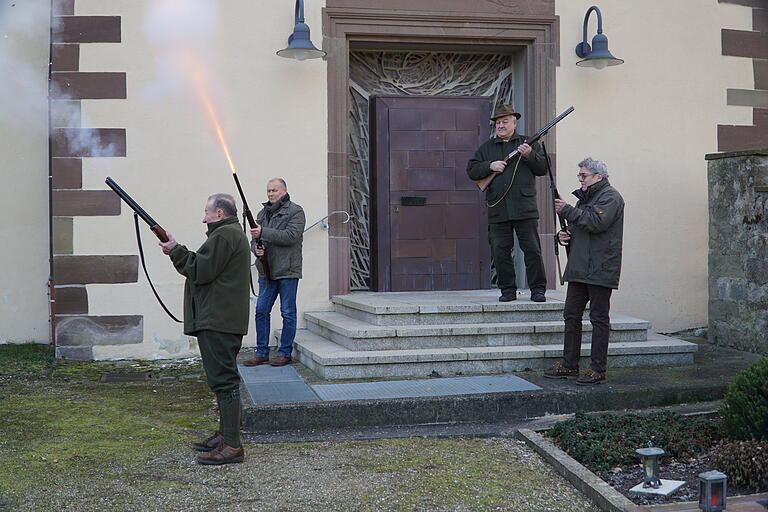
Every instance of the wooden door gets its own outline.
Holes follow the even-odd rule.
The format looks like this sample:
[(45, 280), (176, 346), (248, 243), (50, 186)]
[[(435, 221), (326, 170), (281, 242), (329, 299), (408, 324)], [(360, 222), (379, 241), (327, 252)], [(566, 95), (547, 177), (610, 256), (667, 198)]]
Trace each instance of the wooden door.
[(490, 132), (489, 117), (492, 106), (491, 98), (481, 97), (446, 97), (382, 96), (371, 99), (371, 175), (373, 207), (372, 212), (372, 289), (379, 291), (412, 291), (478, 289), (490, 287), (490, 256), (487, 227), (487, 214), (483, 195), (466, 175), (466, 165), (476, 149), (488, 138)]

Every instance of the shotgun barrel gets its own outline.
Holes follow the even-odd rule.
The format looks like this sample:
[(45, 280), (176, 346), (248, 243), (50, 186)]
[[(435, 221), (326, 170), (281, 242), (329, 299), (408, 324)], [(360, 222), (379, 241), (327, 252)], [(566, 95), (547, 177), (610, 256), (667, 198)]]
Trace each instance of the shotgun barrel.
[(107, 177), (105, 182), (130, 208), (149, 225), (150, 228), (161, 242), (168, 242), (168, 237), (166, 231), (129, 195), (110, 177)]
[[(249, 207), (243, 190), (236, 172), (233, 172), (233, 177), (240, 196), (243, 203), (243, 212), (251, 229), (256, 228), (256, 223)], [(257, 258), (261, 264), (265, 275), (265, 287), (268, 288), (269, 284), (269, 277), (270, 273), (266, 253), (262, 256)], [(261, 249), (265, 248), (260, 238), (256, 240), (256, 246)]]

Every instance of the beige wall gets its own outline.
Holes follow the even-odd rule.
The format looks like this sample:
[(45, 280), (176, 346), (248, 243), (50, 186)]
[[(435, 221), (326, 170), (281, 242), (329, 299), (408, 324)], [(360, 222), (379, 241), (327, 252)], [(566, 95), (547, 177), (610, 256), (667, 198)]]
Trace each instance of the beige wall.
[[(752, 108), (726, 106), (726, 88), (753, 89), (752, 59), (721, 56), (721, 28), (752, 30), (752, 8), (705, 0), (648, 0), (641, 2), (606, 0), (599, 4), (611, 53), (625, 60), (625, 64), (600, 70), (576, 67), (575, 45), (582, 39), (582, 20), (592, 1), (562, 0), (557, 3), (561, 41), (560, 65), (557, 71), (557, 111), (575, 105), (575, 112), (557, 128), (559, 188), (563, 195), (577, 188), (576, 165), (585, 155), (607, 161), (611, 182), (626, 199), (624, 260), (620, 287), (611, 306), (614, 310), (651, 320), (655, 329), (666, 332), (701, 326), (707, 324), (707, 170), (703, 155), (717, 151), (716, 124), (752, 124)], [(597, 30), (594, 13), (587, 32), (589, 43)]]
[(48, 149), (47, 84), (49, 52), (49, 32), (50, 2), (46, 0), (32, 0), (28, 2), (17, 2), (13, 8), (8, 1), (0, 5), (0, 33), (3, 37), (0, 47), (0, 59), (6, 72), (0, 83), (0, 169), (3, 179), (3, 198), (5, 215), (0, 230), (2, 245), (0, 259), (0, 343), (38, 342), (45, 343), (50, 341), (48, 317), (47, 284), (49, 273), (48, 212)]
[[(256, 212), (265, 198), (266, 181), (275, 176), (285, 177), (292, 198), (305, 208), (308, 225), (327, 213), (326, 105), (325, 64), (321, 59), (302, 62), (277, 57), (274, 52), (284, 47), (293, 27), (293, 2), (226, 2), (219, 2), (220, 16), (211, 45), (211, 70), (223, 127), (251, 207)], [(83, 189), (104, 189), (104, 176), (112, 176), (164, 227), (193, 251), (204, 241), (205, 226), (200, 222), (207, 195), (220, 191), (237, 194), (229, 168), (199, 105), (181, 88), (160, 95), (151, 87), (158, 79), (152, 55), (157, 52), (142, 29), (149, 0), (77, 0), (77, 15), (121, 15), (123, 44), (90, 44), (81, 46), (81, 70), (127, 71), (128, 100), (83, 100), (83, 111), (89, 125), (127, 128), (127, 158), (84, 159)], [(195, 346), (157, 305), (142, 273), (137, 284), (88, 285), (90, 314), (144, 314), (144, 344), (94, 348), (95, 358), (194, 356)], [(120, 217), (76, 217), (74, 223), (74, 252), (78, 254), (136, 254), (131, 215), (124, 206)], [(304, 279), (299, 283), (299, 310), (328, 309), (328, 234), (317, 226), (304, 235)], [(160, 293), (174, 312), (181, 314), (183, 282), (146, 228), (147, 264)], [(305, 13), (315, 44), (321, 44), (321, 2), (308, 2)], [(253, 324), (244, 343), (254, 345)], [(272, 328), (280, 328), (279, 313), (276, 308)]]

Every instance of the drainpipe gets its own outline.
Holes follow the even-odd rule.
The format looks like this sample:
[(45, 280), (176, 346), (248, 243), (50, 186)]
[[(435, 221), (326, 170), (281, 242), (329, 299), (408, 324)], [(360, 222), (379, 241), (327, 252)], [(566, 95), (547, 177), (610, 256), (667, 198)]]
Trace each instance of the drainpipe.
[(51, 0), (51, 7), (49, 25), (50, 30), (48, 76), (48, 125), (49, 130), (48, 143), (48, 206), (49, 256), (48, 295), (49, 307), (50, 339), (50, 345), (56, 346), (56, 325), (55, 302), (54, 259), (53, 224), (53, 187), (52, 164), (52, 147), (53, 147), (51, 83), (52, 73), (52, 52), (54, 37), (54, 13), (56, 0)]

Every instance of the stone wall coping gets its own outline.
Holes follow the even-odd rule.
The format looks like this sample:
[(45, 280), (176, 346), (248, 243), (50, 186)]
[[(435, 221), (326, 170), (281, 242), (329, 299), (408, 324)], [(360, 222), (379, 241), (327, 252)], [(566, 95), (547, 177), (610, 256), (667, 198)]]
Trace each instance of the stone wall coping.
[(768, 148), (763, 148), (761, 149), (755, 149), (738, 151), (728, 152), (711, 153), (705, 155), (705, 160), (715, 160), (729, 158), (734, 158), (748, 156), (768, 156)]

